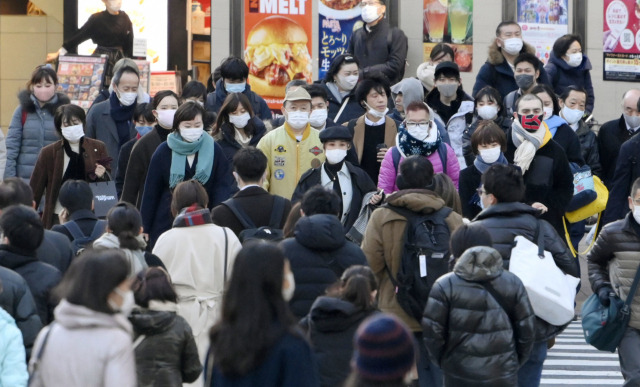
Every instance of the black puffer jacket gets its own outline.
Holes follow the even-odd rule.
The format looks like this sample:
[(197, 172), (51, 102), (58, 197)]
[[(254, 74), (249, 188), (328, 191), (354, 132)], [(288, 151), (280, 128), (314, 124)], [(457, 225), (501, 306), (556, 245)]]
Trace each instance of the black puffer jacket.
[(578, 137), (583, 158), (586, 164), (590, 166), (592, 173), (601, 177), (603, 172), (601, 166), (596, 134), (589, 129), (591, 128), (581, 120), (579, 123), (579, 127), (576, 132)]
[[(535, 317), (523, 284), (515, 275), (504, 270), (501, 256), (495, 249), (487, 247), (475, 247), (468, 250), (458, 259), (453, 272), (439, 278), (431, 290), (422, 321), (424, 341), (433, 362), (442, 368), (445, 374), (445, 386), (502, 386), (509, 387), (517, 385), (517, 373), (519, 368), (528, 358), (534, 343), (534, 327)], [(501, 297), (507, 313), (481, 283), (488, 282)]]
[[(565, 273), (579, 278), (579, 270), (577, 260), (573, 258), (562, 238), (557, 233), (553, 227), (546, 221), (537, 219), (539, 211), (525, 204), (513, 202), (511, 203), (499, 203), (488, 208), (477, 215), (473, 222), (483, 226), (491, 235), (495, 249), (499, 251), (503, 259), (504, 268), (508, 270), (511, 251), (516, 236), (522, 236), (529, 240), (533, 241), (538, 222), (540, 226), (540, 231), (544, 236), (544, 248), (551, 253), (557, 266)], [(554, 337), (562, 331), (565, 327), (554, 326), (536, 317), (536, 341), (548, 340)]]
[(158, 387), (162, 386), (171, 387), (181, 386), (183, 382), (188, 383), (194, 382), (199, 376), (202, 370), (195, 341), (190, 327), (184, 318), (176, 314), (177, 305), (170, 303), (163, 303), (151, 301), (148, 309), (140, 310), (134, 310), (129, 318), (133, 326), (135, 335), (134, 340), (142, 335), (146, 336), (135, 349), (136, 365), (138, 384), (141, 387), (149, 386)]
[(341, 223), (336, 216), (332, 215), (319, 214), (299, 219), (295, 227), (295, 237), (284, 240), (281, 244), (285, 254), (289, 261), (295, 280), (295, 291), (290, 304), (293, 313), (298, 319), (306, 316), (316, 298), (323, 295), (328, 286), (336, 282), (344, 270), (353, 265), (367, 265), (366, 258), (360, 247), (347, 240)]
[(377, 312), (376, 310), (362, 310), (350, 302), (333, 297), (318, 297), (312, 306), (310, 313), (301, 321), (301, 325), (308, 330), (309, 335), (319, 369), (321, 386), (330, 387), (343, 385), (350, 371), (350, 363), (353, 353), (353, 340), (355, 332), (360, 324), (364, 319)]

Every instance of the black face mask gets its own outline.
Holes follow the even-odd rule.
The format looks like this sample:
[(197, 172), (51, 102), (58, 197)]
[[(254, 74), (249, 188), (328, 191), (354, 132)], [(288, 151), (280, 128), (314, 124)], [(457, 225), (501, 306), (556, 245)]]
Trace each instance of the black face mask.
[(518, 121), (523, 128), (524, 129), (532, 133), (537, 131), (540, 127), (544, 118), (544, 114), (538, 115), (524, 115), (518, 114)]
[(534, 76), (529, 74), (520, 74), (515, 76), (515, 81), (518, 87), (522, 90), (528, 90), (534, 83)]

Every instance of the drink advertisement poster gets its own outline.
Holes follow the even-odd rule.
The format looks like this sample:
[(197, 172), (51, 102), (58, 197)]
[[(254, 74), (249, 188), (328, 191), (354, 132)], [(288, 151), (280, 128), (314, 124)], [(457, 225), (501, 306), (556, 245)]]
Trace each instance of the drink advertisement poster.
[(334, 58), (347, 52), (348, 44), (354, 31), (363, 26), (361, 15), (360, 0), (318, 0), (319, 18), (319, 74), (318, 79), (323, 79), (328, 71)]
[(455, 55), (454, 60), (462, 72), (472, 72), (473, 42), (473, 0), (423, 0), (423, 33), (424, 61), (430, 61), (430, 53), (437, 44), (445, 43), (453, 48)]
[(86, 110), (90, 108), (93, 102), (100, 92), (105, 76), (104, 72), (106, 64), (106, 56), (95, 57), (89, 56), (63, 55), (65, 56), (60, 56), (57, 70), (58, 82), (57, 91), (66, 94), (69, 98), (71, 103), (79, 106)]
[(640, 82), (640, 3), (636, 0), (604, 0), (604, 23), (603, 44), (604, 80), (635, 82)]
[(244, 34), (245, 42), (244, 59), (249, 67), (249, 75), (248, 82), (254, 92), (263, 97), (271, 109), (281, 109), (285, 94), (285, 86), (292, 79), (303, 79), (311, 84), (313, 78), (311, 57), (312, 47), (312, 0), (245, 0), (244, 15), (245, 27)]
[(536, 48), (536, 55), (544, 64), (548, 63), (554, 42), (562, 36), (568, 33), (568, 0), (518, 0), (517, 7), (517, 21), (520, 25), (522, 29), (522, 39)]

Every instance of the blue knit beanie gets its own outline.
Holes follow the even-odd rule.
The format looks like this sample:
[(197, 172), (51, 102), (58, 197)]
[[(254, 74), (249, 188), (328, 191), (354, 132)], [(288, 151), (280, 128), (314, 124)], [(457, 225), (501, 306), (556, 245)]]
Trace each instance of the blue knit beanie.
[(384, 381), (401, 380), (413, 366), (415, 362), (415, 348), (413, 335), (403, 322), (394, 316), (381, 313), (366, 319), (357, 330), (354, 340), (354, 359), (355, 369), (362, 379), (370, 381)]

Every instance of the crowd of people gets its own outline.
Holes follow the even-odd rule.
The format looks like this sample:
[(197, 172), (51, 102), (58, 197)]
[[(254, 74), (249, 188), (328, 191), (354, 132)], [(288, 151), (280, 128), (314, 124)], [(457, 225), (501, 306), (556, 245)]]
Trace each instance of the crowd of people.
[[(384, 0), (362, 0), (364, 27), (353, 35), (348, 52), (334, 59), (325, 79), (309, 84), (296, 78), (288, 83), (281, 111), (275, 114), (247, 82), (250, 67), (241, 59), (229, 56), (212, 75), (209, 86), (191, 80), (179, 95), (167, 89), (150, 96), (141, 88), (138, 67), (127, 57), (115, 62), (108, 87), (86, 113), (58, 91), (57, 73), (50, 65), (36, 68), (20, 98), (0, 151), (3, 180), (0, 184), (0, 386), (177, 386), (181, 385), (234, 386), (539, 386), (548, 349), (567, 324), (555, 325), (537, 315), (519, 278), (509, 270), (514, 241), (519, 237), (542, 243), (564, 274), (580, 278), (578, 258), (572, 253), (586, 234), (586, 221), (568, 223), (564, 215), (574, 205), (575, 175), (588, 173), (601, 179), (611, 193), (595, 245), (587, 255), (592, 290), (606, 306), (612, 292), (624, 299), (640, 262), (640, 170), (635, 159), (640, 150), (640, 90), (632, 88), (623, 95), (620, 116), (594, 130), (588, 121), (596, 101), (581, 37), (567, 34), (554, 42), (550, 61), (543, 65), (515, 22), (500, 22), (487, 60), (466, 93), (451, 45), (437, 44), (414, 76), (405, 76), (407, 37), (388, 23)], [(640, 298), (633, 300), (631, 318), (618, 352), (626, 386), (639, 385)], [(95, 212), (95, 183), (114, 181), (119, 201), (102, 217)]]

